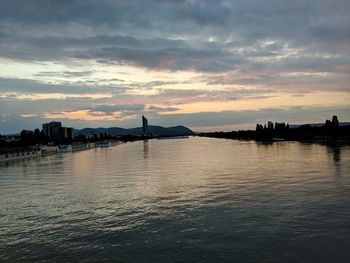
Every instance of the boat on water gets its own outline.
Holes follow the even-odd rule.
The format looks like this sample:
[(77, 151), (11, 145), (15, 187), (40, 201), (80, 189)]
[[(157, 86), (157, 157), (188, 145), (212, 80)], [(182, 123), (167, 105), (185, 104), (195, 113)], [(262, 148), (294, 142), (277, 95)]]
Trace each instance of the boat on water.
[(54, 146), (49, 146), (43, 145), (45, 146), (41, 146), (41, 154), (43, 155), (56, 154), (58, 151), (58, 147)]
[(103, 148), (107, 148), (111, 146), (111, 142), (96, 142), (95, 146), (98, 147)]
[(72, 146), (70, 145), (60, 145), (62, 146), (58, 146), (57, 152), (59, 153), (63, 153), (72, 152)]

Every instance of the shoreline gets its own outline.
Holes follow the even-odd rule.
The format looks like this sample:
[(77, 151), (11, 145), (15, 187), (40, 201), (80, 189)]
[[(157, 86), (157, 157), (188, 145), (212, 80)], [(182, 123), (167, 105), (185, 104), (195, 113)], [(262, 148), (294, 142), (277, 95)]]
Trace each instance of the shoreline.
[(40, 157), (44, 157), (52, 155), (71, 153), (94, 149), (95, 148), (107, 148), (117, 146), (126, 142), (122, 141), (110, 141), (110, 146), (106, 147), (102, 147), (96, 146), (96, 143), (92, 143), (72, 144), (71, 150), (66, 152), (58, 152), (58, 146), (50, 147), (44, 147), (39, 150), (29, 150), (24, 147), (18, 147), (15, 151), (4, 154), (0, 154), (0, 164), (8, 163), (9, 162), (13, 162), (32, 159)]
[[(57, 147), (48, 147), (44, 147), (39, 150), (34, 148), (29, 151), (30, 147), (19, 147), (11, 153), (7, 153), (8, 157), (4, 157), (5, 154), (0, 154), (0, 164), (2, 164), (25, 160), (34, 159), (40, 157), (42, 157), (59, 154), (73, 153), (82, 151), (89, 150), (96, 148), (108, 148), (120, 145), (128, 142), (141, 141), (152, 139), (157, 139), (155, 138), (141, 138), (143, 139), (128, 141), (109, 141), (109, 146), (105, 147), (95, 145), (98, 143), (82, 143), (72, 144), (71, 150), (66, 152), (59, 152)], [(261, 140), (257, 140), (253, 138), (236, 138), (220, 136), (210, 136), (201, 134), (203, 135), (192, 136), (194, 137), (198, 137), (230, 140), (243, 141), (251, 142), (252, 141), (258, 144), (270, 144), (286, 142), (296, 142), (304, 144), (315, 144), (329, 146), (350, 146), (350, 139), (321, 140), (315, 139), (302, 140), (292, 139)], [(46, 150), (49, 148), (52, 150)]]
[(268, 140), (257, 140), (253, 138), (246, 138), (248, 139), (240, 138), (223, 137), (215, 136), (208, 136), (198, 135), (198, 137), (208, 138), (221, 139), (231, 140), (242, 141), (252, 141), (257, 143), (266, 144), (270, 144), (288, 142), (295, 142), (308, 144), (312, 144), (333, 145), (345, 145), (343, 146), (349, 145), (350, 147), (350, 140), (348, 139), (325, 140), (313, 139), (304, 140), (292, 139), (284, 139), (272, 140), (274, 139)]

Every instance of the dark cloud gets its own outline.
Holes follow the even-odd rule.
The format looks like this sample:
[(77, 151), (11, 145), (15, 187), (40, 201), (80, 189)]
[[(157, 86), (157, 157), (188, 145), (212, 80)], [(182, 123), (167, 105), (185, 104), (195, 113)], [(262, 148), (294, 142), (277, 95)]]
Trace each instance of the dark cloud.
[[(240, 67), (252, 63), (248, 58), (273, 57), (282, 54), (284, 47), (302, 48), (311, 52), (319, 51), (334, 54), (346, 51), (349, 58), (350, 25), (349, 16), (350, 6), (347, 0), (325, 1), (312, 0), (308, 1), (286, 1), (282, 0), (254, 1), (237, 0), (233, 1), (211, 1), (207, 0), (197, 1), (123, 1), (36, 1), (4, 0), (0, 11), (1, 33), (0, 49), (2, 56), (14, 59), (37, 60), (41, 61), (62, 60), (69, 58), (93, 59), (107, 63), (115, 62), (156, 69), (175, 70), (221, 71)], [(279, 42), (257, 47), (256, 43), (268, 40), (273, 40)], [(309, 59), (295, 56), (295, 58), (306, 63)], [(212, 37), (214, 42), (207, 42)], [(240, 52), (237, 48), (244, 48)]]
[[(163, 70), (186, 70), (209, 71), (217, 71), (235, 68), (247, 60), (241, 55), (230, 53), (221, 46), (204, 42), (193, 45), (179, 40), (159, 38), (142, 38), (100, 35), (86, 38), (47, 36), (26, 36), (28, 37), (8, 35), (9, 36), (3, 36), (0, 45), (0, 50), (4, 51), (2, 56), (7, 58), (31, 61), (61, 61), (68, 58), (81, 59), (92, 59), (102, 63), (116, 63), (124, 65), (132, 65), (140, 67)], [(16, 41), (16, 45), (12, 44)]]
[(239, 100), (245, 98), (252, 98), (259, 99), (266, 98), (266, 94), (269, 94), (273, 92), (273, 90), (261, 88), (253, 89), (247, 89), (239, 88), (223, 90), (215, 90), (193, 89), (165, 89), (159, 88), (157, 94), (148, 96), (148, 98), (156, 100), (161, 100), (165, 102), (165, 104), (179, 105), (181, 104), (201, 102), (209, 102), (216, 101), (218, 102)]
[(0, 78), (0, 93), (15, 93), (19, 92), (25, 94), (29, 94), (44, 93), (48, 94), (53, 93), (61, 93), (69, 95), (70, 94), (76, 94), (109, 92), (115, 95), (124, 93), (127, 88), (120, 86), (116, 86), (92, 85), (87, 82), (80, 83), (76, 82), (74, 84), (54, 84), (47, 82), (43, 82), (35, 80), (26, 79), (6, 78)]
[[(41, 115), (43, 111), (56, 112), (86, 108), (93, 114), (121, 112), (126, 115), (148, 110), (160, 122), (169, 122), (200, 126), (204, 123), (222, 125), (240, 120), (246, 116), (267, 118), (273, 110), (237, 112), (203, 113), (189, 115), (169, 114), (177, 109), (172, 105), (205, 101), (217, 101), (238, 100), (244, 98), (266, 98), (276, 92), (285, 92), (302, 96), (307, 92), (330, 91), (350, 92), (350, 0), (268, 0), (262, 1), (232, 0), (103, 0), (99, 1), (87, 0), (2, 0), (0, 10), (0, 58), (32, 64), (51, 62), (65, 65), (70, 68), (71, 63), (76, 63), (79, 67), (61, 72), (49, 69), (31, 76), (37, 80), (4, 77), (0, 79), (0, 98), (6, 94), (6, 99), (0, 99), (1, 114), (13, 114), (2, 121), (11, 127), (11, 117), (13, 125), (29, 120), (16, 117), (25, 112)], [(190, 89), (164, 89), (164, 85), (196, 84), (189, 81), (176, 81), (165, 79), (155, 81), (126, 83), (117, 77), (102, 80), (94, 78), (94, 72), (84, 64), (89, 60), (101, 65), (127, 65), (160, 71), (187, 71), (196, 72), (201, 76), (193, 80), (207, 83), (209, 88), (194, 87)], [(34, 101), (18, 100), (18, 94), (37, 94), (66, 93), (68, 98), (61, 100), (46, 100)], [(84, 98), (71, 98), (69, 94), (112, 93), (112, 100)], [(301, 110), (275, 111), (285, 118), (302, 115)], [(127, 92), (138, 90), (152, 90), (157, 94), (145, 96)], [(211, 85), (222, 85), (224, 90), (210, 89)], [(304, 110), (312, 116), (318, 115), (310, 108)], [(49, 80), (57, 77), (61, 79), (60, 83)], [(168, 112), (166, 119), (160, 112)], [(170, 107), (149, 106), (162, 104)], [(130, 126), (133, 122), (120, 122)], [(80, 77), (79, 81), (71, 80)]]
[(150, 81), (146, 82), (135, 82), (128, 84), (123, 85), (129, 88), (136, 88), (140, 90), (147, 90), (158, 87), (168, 85), (183, 84), (187, 84), (192, 83), (189, 81)]
[[(47, 95), (59, 93), (66, 96), (63, 98), (57, 97), (58, 103), (66, 100), (70, 100), (74, 97), (80, 96), (80, 103), (87, 104), (92, 100), (96, 102), (104, 100), (107, 101), (109, 96), (119, 101), (138, 100), (142, 100), (148, 104), (158, 104), (161, 102), (165, 104), (183, 104), (192, 102), (223, 101), (237, 100), (245, 98), (252, 98), (261, 99), (274, 92), (274, 89), (262, 88), (239, 88), (220, 90), (194, 89), (167, 89), (159, 86), (174, 84), (184, 83), (188, 82), (166, 81), (154, 81), (141, 83), (123, 84), (117, 86), (107, 85), (101, 85), (101, 81), (86, 81), (63, 84), (53, 84), (34, 80), (6, 78), (0, 78), (0, 92), (6, 99), (14, 101), (24, 95), (28, 95), (47, 94)], [(112, 111), (126, 110), (129, 104), (113, 105), (101, 106), (101, 111)], [(151, 88), (155, 88), (155, 94), (149, 95), (128, 94), (128, 91), (134, 88), (147, 90)], [(94, 95), (106, 94), (106, 98), (93, 98)], [(40, 102), (44, 99), (34, 98)], [(73, 104), (68, 104), (71, 109)], [(136, 104), (138, 108), (142, 104)], [(217, 84), (213, 80), (212, 84)], [(223, 80), (217, 80), (218, 83)]]
[(87, 108), (81, 108), (81, 109), (93, 111), (102, 112), (108, 114), (110, 114), (116, 112), (133, 112), (133, 113), (137, 112), (137, 113), (145, 109), (145, 105), (141, 104), (124, 104), (120, 105), (98, 105), (93, 107)]
[(43, 72), (42, 72), (34, 74), (34, 76), (41, 77), (78, 77), (82, 77), (89, 76), (94, 72), (92, 71), (66, 71), (60, 72), (56, 71), (45, 71)]

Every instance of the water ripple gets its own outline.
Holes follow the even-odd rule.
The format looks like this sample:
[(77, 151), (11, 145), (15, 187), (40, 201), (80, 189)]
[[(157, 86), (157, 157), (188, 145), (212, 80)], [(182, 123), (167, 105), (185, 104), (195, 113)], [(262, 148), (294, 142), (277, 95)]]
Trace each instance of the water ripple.
[(88, 262), (106, 261), (115, 262), (329, 262), (349, 262), (350, 226), (350, 147), (341, 147), (334, 151), (329, 147), (320, 145), (292, 143), (283, 143), (264, 145), (248, 142), (199, 138), (192, 138), (187, 140), (151, 141), (129, 143), (106, 149), (96, 149), (65, 155), (59, 155), (22, 161), (0, 166), (0, 262), (52, 261), (59, 262), (71, 261)]

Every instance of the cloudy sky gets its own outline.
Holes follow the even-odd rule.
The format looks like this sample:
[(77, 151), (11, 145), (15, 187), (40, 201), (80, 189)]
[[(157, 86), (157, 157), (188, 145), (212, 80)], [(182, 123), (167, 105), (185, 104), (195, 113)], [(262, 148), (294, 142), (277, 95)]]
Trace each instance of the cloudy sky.
[(322, 122), (336, 113), (341, 121), (350, 121), (350, 0), (130, 0), (1, 0), (0, 12), (0, 133), (13, 133), (25, 129), (33, 129), (50, 120), (60, 120), (65, 125), (77, 128), (105, 126), (139, 127), (141, 113), (148, 117), (150, 124), (167, 126), (184, 125), (196, 130), (228, 130), (255, 127), (255, 122), (276, 121), (287, 121), (291, 123)]

